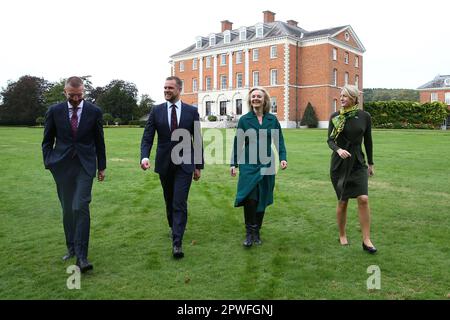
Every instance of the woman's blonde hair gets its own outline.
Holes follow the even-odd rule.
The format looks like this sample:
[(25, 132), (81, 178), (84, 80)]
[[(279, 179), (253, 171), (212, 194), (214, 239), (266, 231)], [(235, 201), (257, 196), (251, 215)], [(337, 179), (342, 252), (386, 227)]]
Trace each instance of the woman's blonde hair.
[(359, 95), (360, 93), (357, 87), (353, 85), (345, 85), (342, 89), (341, 93), (342, 93), (347, 96), (353, 101), (354, 101), (354, 104), (357, 105), (359, 104)]
[(254, 87), (250, 89), (248, 96), (248, 104), (252, 111), (254, 111), (251, 102), (251, 98), (252, 92), (258, 90), (262, 92), (263, 94), (264, 101), (263, 108), (263, 112), (264, 114), (270, 112), (271, 105), (270, 104), (270, 97), (268, 93), (264, 88), (260, 87)]

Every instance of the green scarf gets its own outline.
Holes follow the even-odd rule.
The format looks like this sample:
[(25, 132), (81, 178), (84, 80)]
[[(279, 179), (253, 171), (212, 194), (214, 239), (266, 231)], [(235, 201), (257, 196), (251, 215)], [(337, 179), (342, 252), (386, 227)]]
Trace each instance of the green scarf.
[(339, 115), (333, 118), (332, 121), (334, 128), (332, 132), (330, 137), (334, 139), (336, 142), (336, 140), (339, 135), (343, 130), (347, 119), (355, 117), (359, 109), (357, 104), (350, 109), (346, 110), (342, 107), (339, 111)]

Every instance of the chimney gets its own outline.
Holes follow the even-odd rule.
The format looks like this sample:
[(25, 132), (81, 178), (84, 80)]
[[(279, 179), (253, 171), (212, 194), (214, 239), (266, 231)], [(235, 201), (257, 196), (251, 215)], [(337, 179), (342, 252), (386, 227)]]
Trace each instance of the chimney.
[(263, 11), (264, 17), (264, 23), (270, 23), (275, 21), (275, 13), (267, 10), (265, 11)]
[(232, 30), (232, 27), (233, 23), (227, 20), (223, 20), (222, 22), (221, 20), (222, 28), (222, 32), (226, 31), (227, 30)]
[(287, 21), (288, 25), (289, 25), (297, 27), (298, 26), (298, 22), (294, 20), (289, 20)]

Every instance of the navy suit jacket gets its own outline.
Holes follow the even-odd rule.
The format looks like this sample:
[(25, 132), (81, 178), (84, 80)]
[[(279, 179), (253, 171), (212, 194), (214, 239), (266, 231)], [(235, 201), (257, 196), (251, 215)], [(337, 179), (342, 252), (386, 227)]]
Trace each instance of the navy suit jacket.
[(69, 115), (68, 103), (66, 102), (51, 106), (46, 113), (44, 135), (42, 143), (42, 148), (44, 163), (46, 169), (51, 169), (59, 163), (71, 157), (75, 151), (83, 167), (90, 176), (94, 177), (96, 174), (96, 166), (100, 170), (106, 169), (106, 158), (103, 128), (102, 112), (99, 107), (91, 103), (84, 101), (80, 120), (77, 131), (76, 139), (73, 138)]
[[(171, 160), (171, 153), (173, 148), (179, 141), (171, 141), (171, 133), (168, 120), (167, 104), (166, 102), (153, 107), (145, 127), (141, 143), (141, 160), (144, 158), (149, 158), (153, 143), (156, 131), (158, 138), (154, 171), (162, 175), (167, 174)], [(180, 167), (187, 173), (192, 173), (196, 169), (203, 169), (204, 165), (203, 156), (203, 147), (198, 113), (197, 108), (182, 102), (181, 113), (178, 129), (186, 129), (190, 134), (190, 143), (191, 155), (189, 163), (182, 162)], [(194, 163), (194, 144), (200, 146), (201, 150), (197, 150), (197, 154), (201, 151), (201, 160)], [(194, 141), (195, 137), (201, 141)], [(198, 125), (194, 125), (196, 121)]]

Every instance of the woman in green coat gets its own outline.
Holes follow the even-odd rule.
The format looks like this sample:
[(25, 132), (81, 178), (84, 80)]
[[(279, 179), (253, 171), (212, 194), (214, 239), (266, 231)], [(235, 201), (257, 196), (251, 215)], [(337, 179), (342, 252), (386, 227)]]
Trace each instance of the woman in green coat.
[[(372, 148), (371, 123), (371, 118), (370, 114), (358, 108), (358, 98), (359, 92), (357, 86), (345, 85), (340, 94), (341, 109), (331, 115), (328, 131), (328, 145), (333, 151), (331, 159), (330, 174), (332, 183), (336, 193), (338, 201), (336, 212), (339, 231), (339, 241), (341, 245), (348, 245), (345, 227), (346, 227), (347, 207), (349, 198), (357, 198), (360, 224), (362, 233), (362, 246), (364, 251), (374, 254), (377, 250), (370, 239), (370, 210), (368, 200), (368, 176), (374, 175)], [(367, 158), (368, 165), (367, 167), (362, 148), (363, 140)]]
[(252, 88), (249, 93), (248, 100), (251, 111), (244, 115), (239, 120), (236, 134), (234, 141), (232, 160), (230, 173), (232, 177), (236, 176), (236, 169), (239, 168), (239, 177), (235, 202), (235, 207), (243, 206), (246, 232), (246, 238), (243, 244), (247, 248), (254, 244), (261, 245), (260, 231), (266, 207), (273, 203), (273, 193), (275, 182), (276, 165), (274, 155), (271, 147), (273, 142), (279, 154), (280, 165), (283, 170), (287, 168), (286, 150), (280, 124), (275, 115), (270, 113), (270, 98), (266, 90), (262, 88)]

